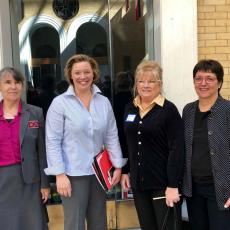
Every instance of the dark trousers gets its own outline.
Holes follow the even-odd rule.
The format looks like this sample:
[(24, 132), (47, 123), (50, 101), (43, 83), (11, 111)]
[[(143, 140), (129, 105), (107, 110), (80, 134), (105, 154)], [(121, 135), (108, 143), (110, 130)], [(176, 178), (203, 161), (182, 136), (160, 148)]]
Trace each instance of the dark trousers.
[[(144, 230), (160, 230), (164, 220), (168, 207), (167, 207), (165, 199), (153, 200), (153, 197), (156, 197), (165, 196), (165, 191), (145, 191), (133, 190), (134, 200), (135, 205), (137, 212), (138, 217), (140, 224), (141, 229)], [(173, 209), (170, 211), (166, 229), (163, 230), (174, 230), (174, 221), (175, 221), (173, 213)], [(179, 202), (176, 206), (177, 216), (179, 225), (178, 230), (182, 229), (181, 228), (181, 202)]]
[(199, 184), (193, 183), (193, 194), (191, 198), (186, 199), (187, 203), (188, 213), (190, 225), (192, 230), (225, 230), (230, 229), (230, 211), (222, 211), (218, 209), (216, 198), (214, 185), (212, 184)]

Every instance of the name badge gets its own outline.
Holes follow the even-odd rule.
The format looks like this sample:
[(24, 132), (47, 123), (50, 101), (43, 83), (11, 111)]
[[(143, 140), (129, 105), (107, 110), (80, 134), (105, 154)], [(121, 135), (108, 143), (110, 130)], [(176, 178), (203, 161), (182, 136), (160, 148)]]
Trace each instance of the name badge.
[(39, 128), (39, 121), (37, 120), (32, 120), (28, 121), (28, 128)]
[(136, 115), (134, 114), (129, 114), (126, 119), (127, 122), (133, 122), (135, 119)]

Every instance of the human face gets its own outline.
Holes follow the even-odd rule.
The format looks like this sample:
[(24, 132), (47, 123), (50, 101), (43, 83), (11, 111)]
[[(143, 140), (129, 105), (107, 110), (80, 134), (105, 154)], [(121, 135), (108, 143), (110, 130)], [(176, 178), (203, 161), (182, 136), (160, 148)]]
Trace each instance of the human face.
[(140, 97), (142, 101), (151, 101), (158, 96), (161, 92), (161, 81), (154, 77), (152, 72), (151, 71), (143, 72), (142, 71), (138, 73), (137, 77), (137, 81), (136, 86), (138, 94)]
[(215, 74), (210, 72), (198, 71), (195, 76), (194, 79), (194, 84), (196, 92), (200, 100), (201, 99), (214, 99), (218, 97), (218, 90), (221, 84), (222, 83), (219, 83)]
[(22, 82), (16, 81), (10, 73), (6, 73), (5, 75), (0, 78), (0, 90), (4, 101), (13, 102), (18, 102), (20, 99), (23, 87)]
[(93, 78), (94, 76), (92, 68), (89, 62), (79, 62), (73, 64), (71, 72), (71, 78), (73, 81), (74, 87), (77, 93), (78, 92), (89, 91), (91, 90), (91, 86), (93, 82)]

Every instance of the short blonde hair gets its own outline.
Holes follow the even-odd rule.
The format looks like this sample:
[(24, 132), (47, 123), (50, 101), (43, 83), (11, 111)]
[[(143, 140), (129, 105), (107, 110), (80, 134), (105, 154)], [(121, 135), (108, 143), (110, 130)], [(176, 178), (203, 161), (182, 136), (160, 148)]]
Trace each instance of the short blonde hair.
[(135, 72), (135, 79), (133, 88), (134, 98), (137, 94), (137, 89), (136, 91), (137, 85), (138, 77), (141, 72), (152, 72), (153, 77), (154, 77), (158, 80), (162, 82), (162, 71), (163, 73), (161, 66), (156, 62), (152, 60), (142, 60), (138, 65)]
[(90, 65), (92, 69), (94, 77), (93, 78), (93, 83), (97, 82), (99, 79), (99, 68), (98, 64), (95, 59), (87, 55), (83, 54), (76, 54), (78, 55), (73, 55), (67, 62), (64, 70), (65, 76), (68, 81), (72, 86), (73, 84), (73, 80), (71, 78), (71, 74), (72, 68), (75, 63), (86, 62), (88, 62)]

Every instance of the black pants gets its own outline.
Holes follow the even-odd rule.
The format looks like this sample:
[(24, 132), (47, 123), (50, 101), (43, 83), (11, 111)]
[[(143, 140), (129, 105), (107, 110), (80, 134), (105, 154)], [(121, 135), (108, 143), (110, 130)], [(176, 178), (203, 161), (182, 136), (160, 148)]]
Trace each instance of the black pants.
[[(144, 230), (160, 230), (166, 213), (168, 208), (165, 199), (153, 200), (152, 198), (154, 197), (165, 196), (165, 191), (145, 191), (133, 190), (134, 200), (141, 229)], [(170, 210), (167, 227), (165, 230), (174, 230), (174, 219), (173, 210)], [(179, 226), (178, 230), (182, 229), (181, 228), (181, 202), (176, 205), (177, 215)]]
[(225, 230), (230, 229), (230, 211), (222, 211), (218, 209), (215, 193), (215, 189), (213, 184), (207, 184), (209, 185), (201, 184), (195, 184), (194, 182), (193, 187), (193, 194), (191, 198), (187, 198), (187, 203), (189, 220), (190, 224), (192, 230)]

